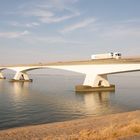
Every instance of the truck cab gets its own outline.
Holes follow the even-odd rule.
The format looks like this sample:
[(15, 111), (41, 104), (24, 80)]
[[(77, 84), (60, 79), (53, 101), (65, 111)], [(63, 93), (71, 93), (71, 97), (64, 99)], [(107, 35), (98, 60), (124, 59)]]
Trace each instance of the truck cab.
[(118, 59), (122, 58), (121, 57), (121, 53), (116, 52), (114, 53), (113, 54), (113, 58)]

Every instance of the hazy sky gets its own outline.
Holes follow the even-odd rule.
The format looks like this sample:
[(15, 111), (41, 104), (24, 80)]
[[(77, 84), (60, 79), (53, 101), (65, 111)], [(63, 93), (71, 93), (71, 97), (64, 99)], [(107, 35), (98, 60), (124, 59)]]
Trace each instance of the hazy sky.
[(0, 0), (0, 63), (3, 64), (28, 63), (34, 63), (54, 61), (73, 60), (86, 59), (90, 59), (91, 54), (101, 53), (114, 51), (115, 52), (121, 52), (125, 55), (140, 55), (140, 0)]

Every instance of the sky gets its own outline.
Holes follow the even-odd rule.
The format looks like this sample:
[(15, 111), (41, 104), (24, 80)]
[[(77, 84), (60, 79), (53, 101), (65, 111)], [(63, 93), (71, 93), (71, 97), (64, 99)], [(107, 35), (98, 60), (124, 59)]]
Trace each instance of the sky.
[(140, 0), (0, 0), (0, 64), (19, 64), (42, 63), (52, 62), (57, 61), (62, 61), (81, 60), (90, 59), (91, 54), (114, 52), (121, 52), (123, 56), (140, 56)]

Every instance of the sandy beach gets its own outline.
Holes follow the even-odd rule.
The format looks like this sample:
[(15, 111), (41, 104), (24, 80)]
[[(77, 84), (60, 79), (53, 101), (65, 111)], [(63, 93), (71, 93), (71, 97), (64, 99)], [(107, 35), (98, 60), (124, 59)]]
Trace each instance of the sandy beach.
[(9, 129), (0, 131), (0, 140), (104, 140), (119, 139), (132, 140), (130, 139), (139, 140), (140, 138), (140, 112), (138, 109), (137, 111), (122, 113), (115, 114), (97, 117), (90, 117), (82, 119), (75, 120), (69, 121), (61, 122), (46, 124), (31, 126), (22, 127)]

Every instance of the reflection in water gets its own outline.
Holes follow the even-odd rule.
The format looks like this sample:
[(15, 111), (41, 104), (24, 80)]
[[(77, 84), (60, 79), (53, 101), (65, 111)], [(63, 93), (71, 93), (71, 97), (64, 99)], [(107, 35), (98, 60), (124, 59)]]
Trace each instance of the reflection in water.
[(25, 82), (10, 82), (10, 88), (11, 98), (17, 112), (19, 111), (19, 108), (21, 108), (20, 112), (22, 109), (21, 105), (22, 106), (25, 104), (23, 102), (29, 98), (29, 94), (28, 96), (29, 92), (29, 84), (31, 83)]
[(4, 90), (6, 87), (5, 82), (4, 84), (3, 79), (0, 79), (0, 90)]
[(13, 87), (12, 85), (13, 92), (16, 94), (19, 94), (25, 92), (23, 93), (28, 92), (29, 86), (30, 83), (28, 82), (14, 82), (12, 83)]
[(106, 91), (104, 92), (92, 92), (80, 93), (76, 93), (77, 96), (81, 96), (83, 99), (86, 111), (87, 111), (87, 114), (94, 114), (92, 113), (97, 114), (101, 114), (104, 108), (104, 110), (109, 110), (110, 102), (110, 95), (114, 93), (110, 92), (106, 92)]

